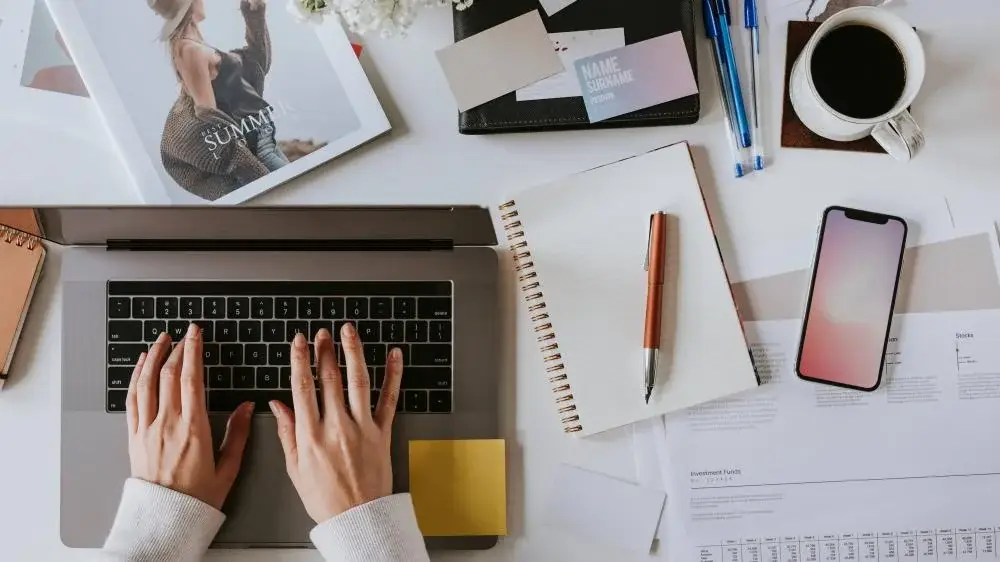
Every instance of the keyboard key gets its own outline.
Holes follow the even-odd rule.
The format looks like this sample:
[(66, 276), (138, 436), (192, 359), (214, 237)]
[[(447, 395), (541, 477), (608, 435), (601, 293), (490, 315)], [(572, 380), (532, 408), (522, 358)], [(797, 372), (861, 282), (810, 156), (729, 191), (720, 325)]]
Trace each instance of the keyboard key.
[(283, 366), (290, 365), (290, 344), (270, 344), (268, 347), (268, 364), (274, 366)]
[(136, 297), (132, 299), (132, 318), (141, 319), (151, 319), (155, 317), (155, 300), (151, 297)]
[(290, 321), (286, 323), (286, 342), (292, 342), (295, 338), (296, 334), (301, 333), (308, 337), (309, 335), (309, 323), (305, 321)]
[(226, 316), (226, 299), (223, 297), (205, 297), (203, 301), (203, 307), (204, 317), (208, 319), (224, 319)]
[(232, 319), (247, 319), (250, 317), (249, 310), (249, 299), (244, 297), (229, 297), (227, 300), (227, 318)]
[(221, 365), (238, 367), (244, 365), (243, 356), (243, 346), (238, 344), (223, 344), (221, 347), (221, 354), (220, 361)]
[(143, 325), (142, 321), (130, 321), (121, 320), (117, 321), (108, 321), (108, 342), (139, 342), (143, 341)]
[(126, 319), (131, 318), (131, 305), (129, 297), (110, 297), (108, 300), (108, 316), (112, 319)]
[(404, 370), (401, 388), (406, 389), (450, 389), (452, 386), (452, 376), (451, 368), (445, 367), (411, 367)]
[(107, 392), (107, 412), (122, 412), (126, 411), (126, 404), (127, 390), (112, 390)]
[(281, 367), (279, 377), (280, 387), (284, 389), (291, 389), (291, 367)]
[(167, 326), (167, 330), (173, 342), (179, 342), (186, 335), (189, 325), (189, 323), (185, 321), (170, 321)]
[(410, 357), (411, 365), (422, 366), (436, 366), (451, 365), (452, 346), (445, 344), (413, 344), (410, 350)]
[(381, 328), (382, 332), (381, 336), (383, 341), (390, 343), (400, 343), (404, 341), (405, 337), (404, 333), (405, 329), (405, 325), (403, 321), (383, 321)]
[(416, 318), (416, 299), (411, 297), (398, 297), (393, 299), (394, 318), (403, 320)]
[(383, 385), (385, 377), (385, 368), (381, 367), (377, 367), (373, 370), (375, 371), (374, 378), (374, 387), (380, 389)]
[(406, 341), (418, 343), (428, 341), (428, 322), (424, 321), (406, 321)]
[(260, 366), (267, 365), (268, 355), (267, 345), (263, 344), (249, 344), (245, 346), (244, 355), (244, 361), (247, 366)]
[(452, 405), (452, 393), (449, 391), (435, 390), (429, 392), (429, 411), (433, 413), (450, 413)]
[(342, 342), (341, 337), (342, 329), (344, 325), (350, 323), (347, 321), (338, 321), (334, 323), (334, 327), (333, 331), (334, 341), (338, 343)]
[(403, 393), (404, 410), (405, 412), (420, 413), (427, 412), (428, 408), (428, 396), (426, 391), (422, 390), (408, 390)]
[(282, 319), (295, 319), (297, 309), (296, 298), (292, 297), (280, 297), (275, 299), (275, 318)]
[(208, 370), (209, 376), (209, 387), (215, 389), (227, 389), (232, 387), (232, 369), (229, 367), (213, 367)]
[(277, 389), (279, 385), (279, 371), (277, 367), (257, 367), (257, 389)]
[(200, 319), (202, 316), (202, 299), (199, 297), (185, 297), (180, 299), (180, 316), (184, 319)]
[(109, 367), (107, 375), (108, 388), (117, 389), (127, 389), (129, 385), (134, 369), (129, 367)]
[(418, 314), (420, 319), (451, 319), (451, 313), (452, 303), (450, 298), (420, 298), (418, 302)]
[(322, 311), (324, 319), (331, 320), (342, 319), (345, 315), (345, 300), (341, 297), (330, 297), (322, 299)]
[(148, 350), (147, 344), (117, 344), (113, 343), (108, 345), (108, 364), (115, 366), (133, 366), (137, 364), (140, 355)]
[(319, 298), (307, 297), (298, 298), (298, 319), (318, 319), (322, 316), (321, 302)]
[(203, 366), (210, 366), (219, 365), (220, 361), (220, 348), (219, 344), (209, 343), (205, 343), (203, 346)]
[(387, 348), (385, 344), (364, 344), (364, 353), (366, 365), (371, 366), (384, 366), (386, 361)]
[(368, 302), (367, 298), (346, 298), (347, 318), (355, 320), (368, 318)]
[(203, 342), (214, 342), (214, 323), (210, 321), (204, 320), (198, 320), (194, 322), (198, 326), (201, 331)]
[(261, 321), (249, 320), (251, 321), (239, 321), (239, 342), (261, 342), (262, 332)]
[(310, 322), (309, 339), (311, 341), (315, 341), (316, 337), (320, 330), (325, 329), (332, 334), (333, 332), (333, 322), (329, 321), (319, 320), (321, 321), (314, 321)]
[(357, 326), (358, 334), (363, 342), (367, 342), (376, 343), (380, 341), (380, 323), (377, 321), (360, 321)]
[(156, 300), (156, 308), (157, 318), (164, 319), (175, 319), (178, 315), (178, 298), (174, 297), (158, 297)]
[(391, 298), (387, 297), (372, 297), (370, 300), (370, 312), (369, 317), (373, 319), (391, 319), (393, 312), (393, 303)]
[(152, 321), (148, 320), (143, 323), (144, 340), (151, 343), (156, 341), (162, 332), (166, 331), (167, 322), (163, 321)]
[(234, 342), (238, 341), (238, 326), (237, 322), (229, 321), (221, 321), (215, 323), (215, 341), (220, 342)]
[[(233, 369), (233, 388), (251, 389), (255, 388), (255, 369), (251, 367), (237, 367)], [(237, 407), (240, 404), (236, 404)]]
[(256, 297), (251, 299), (251, 316), (255, 319), (269, 319), (273, 318), (274, 302), (273, 298), (267, 297)]
[(390, 349), (394, 347), (400, 349), (402, 354), (403, 362), (404, 366), (410, 365), (410, 348), (409, 344), (400, 344), (389, 347)]
[(282, 342), (286, 341), (285, 326), (285, 322), (281, 321), (265, 321), (263, 324), (263, 334), (262, 332), (263, 341), (268, 342)]
[(431, 321), (429, 324), (429, 341), (437, 343), (446, 343), (452, 341), (452, 327), (450, 321)]

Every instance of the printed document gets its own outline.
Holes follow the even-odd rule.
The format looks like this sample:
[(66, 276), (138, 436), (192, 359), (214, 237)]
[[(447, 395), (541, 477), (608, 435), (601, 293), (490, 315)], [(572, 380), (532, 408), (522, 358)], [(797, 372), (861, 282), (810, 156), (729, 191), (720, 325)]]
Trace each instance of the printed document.
[(671, 560), (703, 562), (807, 562), (996, 560), (1000, 535), (1000, 310), (896, 315), (894, 319), (881, 388), (870, 393), (804, 382), (796, 378), (794, 369), (800, 326), (799, 320), (748, 322), (746, 327), (754, 358), (764, 383), (760, 388), (667, 417), (666, 437), (671, 461), (667, 521)]

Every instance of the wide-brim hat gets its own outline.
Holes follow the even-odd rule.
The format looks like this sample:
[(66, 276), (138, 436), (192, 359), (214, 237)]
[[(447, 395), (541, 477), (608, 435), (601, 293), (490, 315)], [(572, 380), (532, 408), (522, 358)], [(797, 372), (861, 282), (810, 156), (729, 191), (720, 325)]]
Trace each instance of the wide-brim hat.
[(160, 36), (160, 41), (167, 41), (180, 25), (191, 9), (194, 0), (147, 0), (150, 8), (165, 20)]

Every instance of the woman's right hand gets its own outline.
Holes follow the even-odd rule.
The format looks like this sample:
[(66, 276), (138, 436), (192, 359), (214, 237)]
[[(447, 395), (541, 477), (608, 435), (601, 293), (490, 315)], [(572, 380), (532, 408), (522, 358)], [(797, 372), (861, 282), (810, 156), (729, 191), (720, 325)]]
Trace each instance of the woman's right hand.
[(292, 347), (292, 380), (294, 412), (277, 400), (269, 405), (277, 419), (279, 437), (284, 451), (287, 471), (311, 518), (319, 524), (351, 509), (392, 493), (392, 468), (390, 458), (391, 429), (399, 396), (403, 369), (401, 352), (394, 348), (388, 357), (382, 391), (373, 417), (370, 404), (370, 380), (359, 335), (351, 324), (346, 324), (340, 333), (347, 364), (349, 409), (345, 406), (343, 385), (331, 334), (325, 330), (318, 332), (315, 341), (323, 414), (319, 410), (315, 383), (312, 376), (307, 342), (301, 334), (297, 335)]

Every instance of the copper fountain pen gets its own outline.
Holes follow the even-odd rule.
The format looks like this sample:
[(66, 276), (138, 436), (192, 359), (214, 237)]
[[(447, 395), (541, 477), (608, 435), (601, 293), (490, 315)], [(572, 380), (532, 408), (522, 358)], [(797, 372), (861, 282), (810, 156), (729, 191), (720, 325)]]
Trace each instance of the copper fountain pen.
[(644, 372), (645, 402), (648, 404), (655, 385), (656, 374), (661, 335), (662, 307), (667, 235), (667, 216), (660, 211), (651, 216), (647, 254), (645, 268), (648, 273), (644, 339), (643, 347), (644, 355)]

